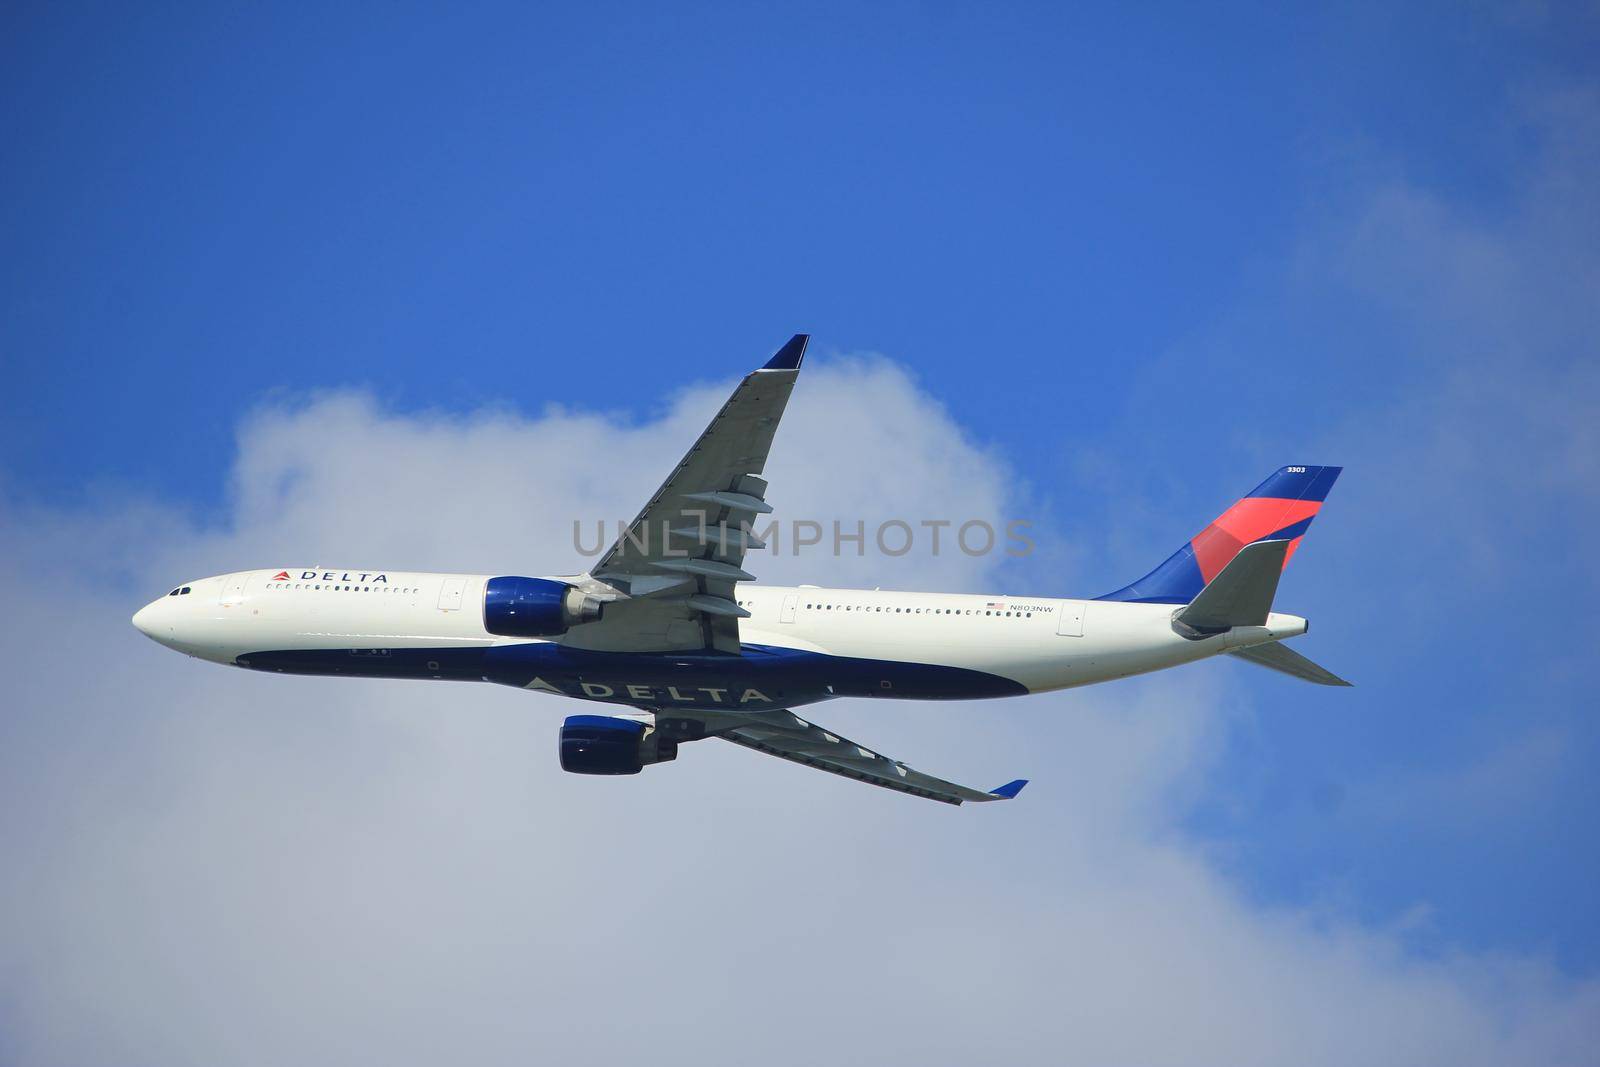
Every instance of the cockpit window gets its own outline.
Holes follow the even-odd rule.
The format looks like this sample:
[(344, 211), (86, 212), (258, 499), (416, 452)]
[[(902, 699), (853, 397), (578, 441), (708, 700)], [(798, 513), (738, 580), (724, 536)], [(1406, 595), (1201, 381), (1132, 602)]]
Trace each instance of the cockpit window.
[(176, 596), (180, 594), (180, 589), (176, 588), (166, 595), (171, 596)]
[(191, 587), (185, 586), (180, 589), (180, 595), (188, 595), (191, 591)]

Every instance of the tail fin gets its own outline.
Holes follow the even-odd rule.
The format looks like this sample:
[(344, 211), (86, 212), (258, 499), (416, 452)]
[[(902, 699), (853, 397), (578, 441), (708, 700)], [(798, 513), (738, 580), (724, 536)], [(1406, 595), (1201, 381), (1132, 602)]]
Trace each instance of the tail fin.
[(1285, 567), (1343, 468), (1334, 466), (1287, 466), (1280, 469), (1214, 521), (1149, 574), (1120, 589), (1097, 598), (1101, 600), (1180, 604), (1188, 604), (1231, 562), (1244, 546), (1262, 541), (1285, 540), (1289, 542), (1284, 558)]

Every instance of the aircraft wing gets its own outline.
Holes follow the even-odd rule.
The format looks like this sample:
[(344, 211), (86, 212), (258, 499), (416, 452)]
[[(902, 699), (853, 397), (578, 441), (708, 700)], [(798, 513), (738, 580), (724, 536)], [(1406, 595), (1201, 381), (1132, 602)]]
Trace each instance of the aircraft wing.
[(791, 711), (781, 709), (768, 711), (687, 713), (702, 721), (707, 732), (752, 749), (873, 785), (954, 805), (1013, 799), (1028, 782), (1018, 779), (991, 791), (974, 790), (918, 771), (798, 717)]
[(736, 654), (740, 649), (738, 619), (750, 614), (735, 602), (734, 583), (754, 579), (742, 567), (746, 551), (765, 547), (751, 530), (758, 516), (773, 510), (764, 500), (767, 484), (761, 476), (775, 432), (792, 391), (809, 337), (796, 334), (762, 367), (746, 376), (684, 457), (589, 574), (633, 599), (647, 598), (651, 604), (616, 614), (637, 619), (636, 640), (617, 633), (613, 638), (628, 648), (710, 648)]

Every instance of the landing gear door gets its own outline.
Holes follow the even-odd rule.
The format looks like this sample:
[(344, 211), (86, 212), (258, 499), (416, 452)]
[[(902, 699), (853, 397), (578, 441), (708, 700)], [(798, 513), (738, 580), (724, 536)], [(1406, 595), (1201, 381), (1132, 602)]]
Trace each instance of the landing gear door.
[(1060, 601), (1058, 610), (1056, 634), (1064, 636), (1082, 637), (1085, 602), (1081, 601)]
[(780, 623), (793, 623), (795, 619), (798, 600), (798, 594), (789, 594), (783, 600), (780, 615)]
[(448, 578), (443, 581), (437, 607), (442, 611), (452, 611), (459, 610), (462, 605), (466, 582), (465, 578)]

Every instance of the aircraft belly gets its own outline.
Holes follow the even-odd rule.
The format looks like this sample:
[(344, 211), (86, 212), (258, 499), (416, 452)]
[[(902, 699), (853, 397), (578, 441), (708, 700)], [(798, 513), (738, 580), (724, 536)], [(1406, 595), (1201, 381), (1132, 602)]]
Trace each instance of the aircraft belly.
[(792, 656), (747, 651), (739, 656), (704, 652), (602, 652), (576, 648), (553, 642), (531, 642), (496, 646), (485, 653), (485, 678), (500, 684), (652, 710), (657, 708), (752, 709), (799, 706), (830, 698), (827, 678)]
[(749, 644), (738, 657), (711, 653), (597, 653), (546, 642), (499, 646), (488, 651), (486, 675), (490, 680), (536, 690), (650, 708), (752, 708), (793, 707), (841, 696), (870, 696), (924, 699), (959, 699), (1017, 694), (1026, 690), (1011, 680), (957, 667), (839, 656), (808, 650)]

